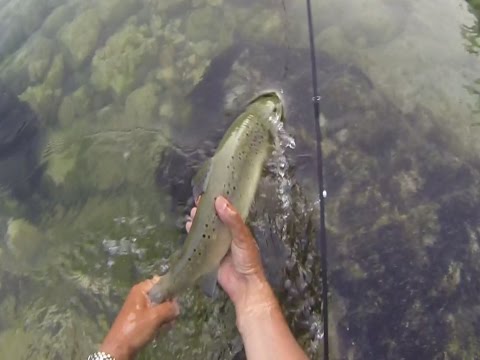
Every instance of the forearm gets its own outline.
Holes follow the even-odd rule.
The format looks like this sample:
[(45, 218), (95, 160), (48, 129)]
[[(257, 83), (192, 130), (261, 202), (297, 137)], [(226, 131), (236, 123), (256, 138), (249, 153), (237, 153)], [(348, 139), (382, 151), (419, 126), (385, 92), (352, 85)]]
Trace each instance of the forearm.
[(284, 317), (280, 306), (271, 289), (264, 290), (263, 301), (257, 301), (253, 306), (247, 306), (237, 309), (237, 325), (243, 340), (248, 360), (254, 360), (258, 359), (267, 360), (271, 359), (276, 360), (304, 360), (308, 359), (302, 348), (300, 347), (289, 328), (287, 323)]

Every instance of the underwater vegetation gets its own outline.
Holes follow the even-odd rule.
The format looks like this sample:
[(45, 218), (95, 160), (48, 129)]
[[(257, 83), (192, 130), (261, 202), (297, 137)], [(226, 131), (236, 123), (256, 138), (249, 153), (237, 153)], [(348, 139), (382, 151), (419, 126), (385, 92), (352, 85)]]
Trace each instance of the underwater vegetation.
[[(205, 158), (210, 157), (227, 127), (251, 97), (266, 89), (281, 90), (286, 109), (286, 127), (298, 146), (285, 152), (285, 172), (279, 179), (273, 171), (266, 172), (249, 222), (259, 242), (267, 272), (297, 338), (313, 359), (321, 358), (321, 270), (315, 244), (319, 220), (315, 178), (310, 66), (304, 25), (304, 4), (294, 3), (212, 0), (106, 0), (98, 2), (47, 0), (3, 0), (0, 15), (0, 122), (0, 352), (16, 359), (84, 358), (102, 339), (131, 285), (167, 266), (167, 258), (184, 241), (183, 218), (192, 204), (191, 178)], [(436, 4), (434, 17), (430, 0), (396, 2), (377, 0), (367, 8), (360, 1), (315, 1), (317, 57), (324, 141), (331, 288), (332, 350), (348, 359), (445, 359), (475, 359), (479, 357), (479, 269), (480, 164), (474, 132), (468, 126), (477, 115), (465, 104), (479, 97), (474, 64), (465, 58), (465, 40), (473, 56), (478, 53), (478, 20), (463, 37), (451, 15), (454, 4)], [(234, 310), (223, 293), (213, 303), (191, 288), (182, 299), (184, 314), (173, 331), (160, 337), (139, 356), (143, 359), (164, 358), (230, 359), (243, 348), (235, 328)], [(472, 98), (463, 91), (468, 78)], [(469, 4), (478, 11), (477, 1)]]

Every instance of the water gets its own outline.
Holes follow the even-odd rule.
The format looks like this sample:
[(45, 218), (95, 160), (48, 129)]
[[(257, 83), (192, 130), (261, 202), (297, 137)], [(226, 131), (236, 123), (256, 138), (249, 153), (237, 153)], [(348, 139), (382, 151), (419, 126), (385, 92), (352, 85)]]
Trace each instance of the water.
[[(285, 131), (296, 143), (273, 158), (260, 189), (249, 221), (259, 242), (269, 278), (280, 297), (289, 322), (297, 338), (313, 359), (321, 359), (322, 336), (321, 269), (315, 243), (319, 221), (312, 99), (305, 7), (303, 2), (210, 0), (109, 0), (100, 2), (71, 0), (0, 0), (0, 77), (2, 86), (29, 103), (32, 108), (0, 122), (0, 141), (22, 127), (14, 119), (30, 119), (31, 129), (16, 146), (0, 152), (0, 353), (12, 358), (83, 359), (102, 340), (132, 284), (167, 268), (169, 255), (185, 240), (184, 220), (192, 204), (190, 178), (212, 152), (228, 125), (257, 92), (271, 89), (282, 90), (286, 109)], [(318, 0), (313, 3), (324, 156), (330, 291), (330, 340), (333, 359), (475, 359), (480, 357), (479, 331), (480, 165), (480, 123), (478, 22), (465, 1)], [(231, 359), (241, 348), (231, 304), (223, 295), (213, 303), (193, 288), (181, 300), (184, 311), (174, 330), (157, 338), (139, 358)]]

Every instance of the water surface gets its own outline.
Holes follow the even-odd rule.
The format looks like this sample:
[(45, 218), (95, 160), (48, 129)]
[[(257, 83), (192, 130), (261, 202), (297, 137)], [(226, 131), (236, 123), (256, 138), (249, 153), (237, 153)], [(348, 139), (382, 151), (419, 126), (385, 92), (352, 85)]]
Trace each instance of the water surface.
[[(296, 149), (285, 149), (285, 172), (279, 177), (280, 156), (275, 158), (260, 190), (249, 220), (260, 243), (269, 276), (278, 293), (294, 333), (313, 359), (321, 359), (321, 268), (315, 244), (319, 221), (316, 188), (312, 96), (305, 6), (304, 2), (209, 0), (110, 0), (98, 2), (70, 0), (0, 0), (0, 76), (2, 87), (29, 104), (31, 111), (19, 112), (18, 121), (35, 121), (35, 134), (0, 156), (0, 352), (16, 359), (83, 359), (101, 342), (132, 284), (166, 268), (168, 256), (184, 241), (183, 220), (192, 203), (189, 181), (203, 160), (212, 154), (224, 130), (252, 96), (271, 87), (283, 93), (287, 111), (286, 129), (295, 139)], [(479, 70), (478, 21), (465, 1), (369, 1), (323, 0), (314, 2), (314, 18), (326, 182), (326, 218), (329, 247), (330, 306), (332, 359), (474, 359), (480, 357), (479, 333), (480, 165)], [(193, 288), (181, 299), (184, 311), (174, 330), (161, 336), (139, 356), (144, 359), (231, 359), (241, 348), (232, 307), (224, 295), (212, 302)], [(0, 126), (2, 137), (24, 128), (11, 119)], [(9, 100), (10, 110), (21, 105)]]

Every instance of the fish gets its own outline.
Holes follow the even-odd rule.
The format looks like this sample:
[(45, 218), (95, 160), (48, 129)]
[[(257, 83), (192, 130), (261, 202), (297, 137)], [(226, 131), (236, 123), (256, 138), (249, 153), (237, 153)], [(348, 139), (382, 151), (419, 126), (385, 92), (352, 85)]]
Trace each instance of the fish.
[(195, 199), (202, 196), (189, 232), (182, 248), (170, 257), (170, 268), (152, 288), (148, 294), (152, 303), (161, 303), (178, 295), (192, 286), (199, 285), (207, 296), (215, 297), (217, 293), (217, 275), (220, 264), (230, 248), (232, 238), (229, 230), (221, 221), (216, 213), (214, 202), (221, 195), (227, 198), (237, 210), (241, 217), (245, 221), (252, 206), (265, 165), (275, 148), (278, 130), (284, 120), (284, 108), (282, 99), (276, 91), (268, 91), (259, 95), (247, 103), (245, 110), (232, 123), (221, 140), (213, 156), (204, 163), (192, 180), (193, 195)]

